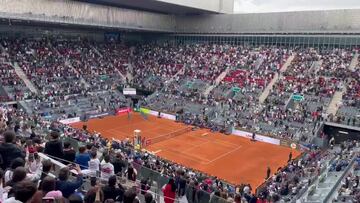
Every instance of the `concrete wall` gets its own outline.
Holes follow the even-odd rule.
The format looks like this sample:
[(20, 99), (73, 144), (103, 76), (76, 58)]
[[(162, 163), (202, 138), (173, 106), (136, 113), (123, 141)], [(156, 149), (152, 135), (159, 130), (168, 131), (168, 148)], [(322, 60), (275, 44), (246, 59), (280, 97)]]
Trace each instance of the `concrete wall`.
[(0, 25), (0, 38), (1, 36), (14, 37), (40, 37), (49, 35), (50, 36), (55, 36), (59, 35), (72, 38), (81, 37), (97, 41), (103, 41), (104, 39), (104, 31), (100, 30), (88, 30), (71, 28), (57, 27), (42, 26), (26, 25)]
[(225, 13), (229, 14), (233, 13), (234, 5), (234, 0), (159, 0), (157, 1), (173, 4), (180, 5), (188, 7), (201, 9), (203, 10), (207, 10), (220, 13)]
[(176, 17), (176, 32), (181, 33), (221, 33), (225, 34), (236, 33), (301, 33), (305, 32), (316, 33), (327, 33), (331, 32), (340, 33), (360, 33), (360, 9), (354, 9), (352, 10), (313, 11), (292, 12), (270, 13), (242, 14), (236, 14), (228, 15), (224, 14), (218, 15), (188, 16)]
[(45, 22), (62, 23), (66, 24), (83, 25), (98, 26), (102, 27), (119, 28), (138, 30), (168, 32), (174, 31), (174, 24), (175, 26), (174, 16), (134, 10), (120, 8), (86, 3), (75, 1), (49, 0), (0, 0), (0, 18), (5, 18)]
[[(153, 31), (171, 33), (229, 34), (277, 33), (360, 33), (360, 9), (346, 10), (318, 11), (288, 12), (277, 13), (245, 14), (232, 14), (181, 16), (175, 16), (135, 10), (92, 4), (76, 1), (48, 0), (0, 0), (0, 19), (19, 19), (23, 21), (51, 22), (55, 24), (65, 24), (91, 26), (129, 30), (148, 31)], [(162, 1), (186, 4), (190, 6), (196, 6), (221, 7), (218, 9), (230, 9), (232, 0), (160, 0)]]

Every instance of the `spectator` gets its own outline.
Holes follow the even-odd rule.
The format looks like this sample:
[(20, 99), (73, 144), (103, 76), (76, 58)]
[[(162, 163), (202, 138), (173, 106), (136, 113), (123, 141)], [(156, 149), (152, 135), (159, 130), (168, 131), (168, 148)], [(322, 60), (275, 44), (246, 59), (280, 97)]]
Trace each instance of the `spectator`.
[(122, 173), (123, 168), (126, 167), (126, 164), (122, 157), (121, 152), (117, 152), (119, 153), (116, 153), (116, 155), (115, 159), (113, 159), (112, 163), (114, 167), (114, 173), (118, 175), (121, 173)]
[(14, 186), (18, 183), (24, 180), (25, 180), (26, 176), (26, 169), (23, 167), (17, 167), (14, 171), (12, 179), (6, 184), (6, 186), (10, 186), (11, 188), (8, 194), (9, 197), (11, 197), (13, 196), (15, 192), (15, 188)]
[(25, 203), (29, 201), (33, 196), (37, 190), (36, 186), (33, 182), (29, 181), (22, 181), (15, 184), (12, 189), (14, 192), (15, 196), (8, 199), (3, 202), (5, 203)]
[(87, 169), (88, 169), (89, 165), (90, 157), (89, 153), (86, 152), (86, 148), (84, 146), (80, 146), (82, 147), (79, 147), (79, 152), (76, 156), (75, 161), (75, 163), (79, 165), (82, 170)]
[(35, 154), (29, 154), (26, 160), (25, 166), (28, 170), (29, 176), (30, 174), (38, 176), (37, 178), (39, 179), (41, 175), (42, 169), (42, 164), (39, 156), (38, 153), (33, 153)]
[(109, 177), (108, 181), (108, 185), (104, 186), (102, 189), (104, 195), (104, 199), (113, 199), (111, 200), (122, 202), (125, 190), (120, 183), (118, 185), (117, 182), (117, 177), (114, 175), (113, 175)]
[(84, 202), (87, 203), (92, 203), (96, 201), (96, 197), (98, 192), (99, 194), (99, 199), (102, 203), (103, 202), (104, 196), (102, 191), (98, 185), (96, 177), (91, 177), (90, 182), (91, 187), (90, 188), (87, 193), (84, 199), (85, 199)]
[(25, 165), (25, 163), (23, 159), (21, 158), (17, 158), (13, 160), (9, 169), (6, 170), (4, 178), (5, 182), (5, 184), (9, 182), (12, 179), (14, 170), (19, 167), (24, 167)]
[(132, 165), (129, 165), (129, 166), (126, 172), (128, 180), (134, 181), (136, 180), (137, 172), (135, 168), (134, 169)]
[(185, 195), (186, 185), (185, 172), (183, 170), (179, 170), (175, 173), (177, 173), (177, 176), (175, 180), (175, 184), (177, 185), (178, 194), (180, 197)]
[(91, 157), (91, 159), (88, 164), (89, 166), (89, 168), (81, 171), (85, 175), (87, 175), (91, 177), (96, 177), (98, 172), (100, 171), (100, 162), (98, 158), (97, 157), (97, 151), (91, 151), (90, 155)]
[(2, 193), (0, 193), (0, 202), (3, 202), (4, 201), (4, 197), (5, 195), (3, 194), (7, 192), (8, 191), (4, 189), (4, 172), (1, 168), (0, 170), (0, 187), (2, 191)]
[(75, 151), (71, 146), (70, 142), (64, 142), (64, 148), (63, 152), (64, 154), (63, 158), (64, 160), (64, 164), (66, 164), (66, 165), (70, 163), (73, 163), (75, 161), (76, 153)]
[(140, 182), (141, 186), (140, 184), (141, 194), (144, 195), (145, 195), (150, 188), (151, 187), (150, 184), (150, 179), (147, 179), (143, 178)]
[(187, 186), (186, 192), (186, 196), (189, 202), (196, 203), (200, 202), (199, 201), (199, 185), (197, 181), (191, 180), (188, 187)]
[(52, 173), (51, 172), (53, 166), (53, 162), (52, 164), (51, 160), (43, 160), (42, 164), (43, 170), (41, 175), (40, 180), (42, 180), (47, 177), (50, 177), (55, 178), (56, 176)]
[(82, 197), (78, 194), (71, 194), (68, 198), (69, 203), (83, 203)]
[[(56, 182), (55, 178), (50, 177), (48, 176), (43, 179), (41, 186), (40, 186), (38, 191), (37, 191), (32, 199), (32, 203), (34, 203), (41, 202), (43, 197), (45, 197), (49, 192), (54, 191), (55, 191), (56, 186)], [(58, 191), (61, 195), (62, 197), (62, 194), (60, 191)]]
[(156, 203), (154, 199), (153, 200), (153, 195), (151, 193), (147, 192), (144, 197), (145, 199), (145, 203)]
[(135, 189), (133, 188), (129, 188), (131, 189), (126, 190), (124, 194), (124, 199), (123, 203), (134, 203), (135, 199), (137, 198)]
[(52, 131), (50, 134), (50, 141), (49, 141), (45, 144), (45, 148), (44, 153), (50, 156), (50, 158), (52, 158), (59, 159), (59, 160), (63, 159), (64, 155), (62, 142), (59, 139), (60, 133), (56, 131)]
[(109, 155), (105, 155), (104, 159), (101, 164), (101, 179), (105, 181), (108, 181), (109, 177), (115, 174), (114, 171), (114, 167), (110, 162), (110, 157)]
[(163, 187), (162, 191), (164, 195), (164, 202), (167, 203), (173, 203), (175, 202), (176, 194), (176, 186), (175, 182), (173, 178), (170, 178), (168, 184), (166, 184), (164, 188)]
[(67, 167), (60, 169), (59, 175), (58, 176), (58, 180), (56, 184), (56, 189), (61, 191), (64, 197), (67, 198), (72, 194), (78, 189), (82, 186), (83, 182), (83, 177), (79, 166), (76, 166), (75, 169), (78, 174), (76, 178), (76, 180), (72, 181), (68, 180), (70, 175), (70, 171), (68, 167)]
[(16, 137), (14, 132), (12, 131), (7, 131), (3, 134), (5, 143), (1, 144), (0, 147), (0, 154), (2, 161), (1, 168), (4, 170), (10, 167), (12, 160), (19, 158), (25, 159), (25, 152), (19, 148), (16, 144), (14, 144)]

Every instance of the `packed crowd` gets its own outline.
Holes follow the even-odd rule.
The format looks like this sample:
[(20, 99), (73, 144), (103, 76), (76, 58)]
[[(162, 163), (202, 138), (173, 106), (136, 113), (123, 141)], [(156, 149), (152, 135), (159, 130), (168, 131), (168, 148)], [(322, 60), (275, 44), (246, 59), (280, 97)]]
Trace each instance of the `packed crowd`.
[[(360, 199), (359, 180), (359, 154), (355, 154), (355, 160), (350, 169), (348, 173), (344, 175), (339, 188), (333, 202), (358, 202)], [(344, 166), (349, 164), (349, 162), (342, 157), (343, 159), (338, 162), (333, 168), (334, 170), (338, 171), (343, 170)], [(343, 148), (347, 148), (349, 146), (343, 145), (342, 144)], [(349, 151), (349, 149), (346, 150)]]
[(359, 120), (360, 118), (360, 105), (359, 101), (360, 95), (360, 67), (359, 63), (360, 59), (358, 59), (358, 63), (357, 65), (351, 73), (350, 77), (347, 78), (345, 84), (345, 91), (342, 100), (342, 104), (339, 104), (339, 110), (337, 113), (335, 120), (342, 123), (349, 125), (355, 126), (359, 126), (360, 124)]
[[(298, 48), (290, 49), (286, 47), (270, 46), (256, 46), (250, 45), (238, 46), (219, 44), (176, 44), (172, 43), (135, 45), (131, 47), (117, 42), (94, 42), (83, 39), (71, 39), (59, 38), (21, 39), (3, 39), (4, 55), (13, 66), (19, 65), (40, 92), (39, 97), (52, 98), (56, 102), (68, 95), (85, 95), (90, 92), (114, 89), (119, 86), (129, 85), (155, 92), (153, 97), (147, 101), (148, 105), (154, 107), (158, 110), (175, 112), (182, 109), (191, 113), (196, 117), (201, 113), (201, 109), (206, 108), (206, 121), (218, 124), (229, 120), (235, 127), (279, 137), (306, 141), (314, 130), (313, 122), (328, 120), (355, 125), (359, 124), (358, 97), (358, 82), (359, 70), (357, 66), (353, 72), (348, 69), (352, 59), (354, 50), (336, 48), (323, 50), (308, 48)], [(337, 115), (326, 115), (326, 110), (335, 92), (343, 89), (347, 87)], [(264, 103), (259, 103), (259, 97), (275, 75), (279, 75), (279, 79), (273, 87)], [(15, 95), (19, 99), (32, 94), (26, 93), (20, 88), (15, 88)], [(0, 69), (8, 75), (15, 76), (10, 65), (3, 65)], [(287, 69), (281, 69), (286, 61), (292, 54), (294, 58)], [(303, 101), (295, 101), (290, 98), (294, 95), (303, 96)], [(21, 80), (10, 80), (21, 86), (26, 88)], [(216, 81), (223, 72), (225, 77)], [(9, 81), (3, 78), (3, 85)], [(208, 93), (204, 93), (209, 89), (213, 90)]]
[[(83, 198), (85, 202), (93, 202), (97, 200), (101, 202), (117, 201), (122, 202), (133, 202), (137, 195), (142, 194), (146, 202), (154, 202), (146, 199), (154, 199), (150, 190), (153, 182), (143, 174), (144, 169), (158, 173), (160, 177), (166, 177), (168, 183), (162, 190), (166, 202), (174, 202), (174, 199), (185, 196), (193, 202), (198, 202), (207, 195), (210, 202), (216, 202), (228, 200), (240, 202), (241, 196), (235, 193), (238, 189), (221, 181), (215, 177), (210, 177), (197, 171), (191, 170), (171, 162), (163, 160), (156, 156), (143, 152), (135, 151), (128, 140), (119, 141), (104, 139), (98, 134), (91, 135), (85, 130), (74, 129), (60, 123), (55, 122), (51, 123), (38, 118), (27, 116), (23, 111), (2, 106), (0, 128), (3, 142), (0, 146), (0, 154), (2, 158), (0, 176), (5, 184), (3, 187), (2, 202), (41, 202), (41, 199), (57, 199), (78, 202)], [(55, 171), (51, 160), (40, 158), (39, 153), (44, 153), (49, 157), (65, 164), (59, 171)], [(61, 141), (71, 137), (82, 143), (77, 152), (71, 147), (71, 142)], [(123, 185), (119, 177), (124, 177), (133, 184), (127, 189), (128, 184)], [(85, 177), (90, 177), (91, 187), (85, 188)], [(49, 135), (46, 139), (46, 131)], [(142, 178), (139, 184), (139, 177)], [(249, 189), (245, 190), (249, 193)]]
[(85, 92), (81, 94), (73, 95), (69, 95), (62, 97), (36, 97), (31, 101), (26, 102), (26, 106), (30, 108), (34, 114), (47, 118), (50, 120), (60, 120), (69, 118), (80, 117), (82, 118), (90, 114), (99, 114), (109, 112), (113, 112), (122, 107), (128, 106), (128, 102), (124, 96), (118, 92), (110, 90), (111, 91), (93, 92)]
[(8, 51), (11, 57), (11, 62), (15, 65), (19, 65), (26, 75), (33, 83), (41, 94), (45, 96), (62, 96), (70, 94), (77, 94), (85, 90), (84, 86), (79, 82), (80, 76), (72, 69), (65, 65), (66, 59), (64, 55), (60, 55), (52, 46), (51, 41), (47, 39), (34, 40), (26, 39), (19, 39), (7, 42), (13, 46), (10, 46)]
[[(335, 92), (341, 90), (345, 84), (357, 87), (355, 82), (357, 72), (350, 72), (349, 67), (354, 52), (344, 49), (332, 49), (325, 51), (320, 51), (310, 48), (306, 48), (290, 50), (274, 47), (233, 47), (229, 46), (226, 50), (229, 59), (224, 68), (228, 68), (229, 70), (223, 81), (207, 95), (203, 95), (206, 88), (213, 83), (202, 84), (195, 81), (179, 80), (183, 74), (187, 75), (186, 71), (182, 74), (177, 75), (171, 83), (163, 89), (164, 94), (158, 93), (153, 106), (158, 106), (158, 110), (169, 111), (175, 104), (178, 109), (189, 109), (189, 104), (196, 106), (202, 104), (213, 111), (207, 120), (223, 122), (229, 119), (237, 127), (283, 138), (308, 141), (315, 132), (316, 127), (319, 122), (324, 120), (337, 121), (331, 119), (333, 115), (326, 115), (326, 110)], [(259, 96), (276, 73), (280, 78), (275, 84), (264, 104), (259, 103)], [(294, 59), (286, 69), (280, 70), (289, 55), (294, 55)], [(160, 104), (162, 100), (170, 101), (171, 105), (166, 105), (161, 109)], [(302, 97), (302, 101), (295, 101), (290, 97), (298, 95)], [(353, 100), (344, 102), (346, 107), (357, 102)], [(189, 98), (188, 101), (182, 102), (179, 97)], [(196, 110), (193, 117), (202, 116)], [(355, 78), (352, 82), (346, 83), (350, 78)], [(203, 82), (207, 80), (197, 76), (193, 78), (201, 78)], [(336, 74), (337, 71), (345, 74)], [(355, 116), (350, 116), (352, 121)]]
[[(345, 162), (349, 163), (347, 154), (356, 144), (346, 143), (338, 153), (331, 153), (314, 148), (306, 152), (304, 156), (297, 160), (293, 160), (289, 154), (289, 162), (287, 166), (278, 170), (273, 176), (269, 170), (265, 187), (260, 188), (256, 195), (250, 185), (245, 184), (236, 186), (225, 183), (219, 179), (165, 160), (146, 152), (136, 151), (128, 140), (111, 140), (103, 138), (97, 133), (91, 134), (85, 129), (75, 129), (61, 123), (44, 121), (38, 117), (30, 117), (20, 110), (2, 106), (0, 128), (3, 142), (0, 146), (0, 154), (2, 158), (0, 176), (4, 182), (2, 200), (6, 202), (41, 202), (41, 199), (48, 199), (67, 200), (71, 202), (134, 202), (144, 198), (146, 202), (154, 202), (156, 196), (153, 189), (157, 186), (162, 192), (162, 198), (168, 203), (172, 203), (176, 199), (186, 198), (190, 202), (201, 202), (204, 198), (211, 202), (274, 202), (292, 199), (301, 192), (304, 186), (309, 185), (309, 181), (317, 177), (320, 171), (333, 156), (342, 157), (333, 163), (335, 171), (342, 170)], [(54, 170), (54, 162), (40, 157), (39, 153), (44, 153), (49, 157), (64, 164), (58, 171)], [(74, 140), (80, 145), (75, 152)]]
[[(286, 202), (293, 200), (306, 199), (305, 195), (313, 195), (312, 189), (308, 189), (308, 186), (316, 184), (325, 183), (327, 178), (337, 178), (343, 175), (354, 157), (358, 156), (358, 141), (345, 141), (335, 148), (324, 151), (313, 147), (302, 157), (296, 160), (289, 161), (288, 165), (280, 170), (266, 182), (266, 191), (258, 191), (264, 195), (269, 195), (276, 199), (276, 201), (282, 200)], [(329, 173), (336, 172), (333, 176)], [(335, 188), (336, 184), (330, 185)], [(325, 196), (330, 194), (321, 194)], [(309, 193), (305, 193), (307, 189)], [(319, 183), (316, 183), (317, 179)]]
[[(342, 49), (335, 49), (322, 52), (307, 47), (306, 49), (296, 50), (296, 55), (289, 67), (281, 74), (280, 79), (275, 85), (265, 103), (267, 106), (267, 115), (276, 115), (274, 121), (267, 116), (267, 120), (273, 121), (272, 127), (278, 128), (276, 121), (279, 117), (286, 121), (284, 125), (280, 125), (283, 129), (278, 129), (287, 135), (284, 137), (289, 137), (289, 130), (293, 129), (297, 131), (308, 128), (312, 129), (312, 123), (327, 119), (326, 110), (335, 92), (342, 90), (346, 78), (348, 79), (347, 74), (335, 74), (338, 72), (350, 73), (349, 65), (353, 55), (350, 51)], [(295, 101), (290, 97), (295, 95), (304, 96), (300, 101)], [(290, 131), (290, 137), (296, 133)], [(299, 138), (304, 140), (304, 137)]]
[(158, 46), (143, 44), (145, 45), (140, 45), (135, 48), (132, 59), (134, 67), (132, 71), (132, 75), (134, 76), (133, 83), (138, 85), (141, 88), (150, 90), (154, 91), (159, 89), (163, 86), (165, 82), (169, 80), (177, 73), (181, 70), (184, 64), (187, 59), (187, 55), (191, 51), (185, 47), (181, 47), (175, 46), (169, 44), (165, 44)]
[[(324, 109), (323, 104), (329, 102), (333, 93), (342, 88), (342, 82), (346, 80), (347, 91), (344, 96), (344, 106), (357, 105), (359, 69), (345, 77), (334, 73), (340, 68), (345, 75), (351, 56), (349, 51), (336, 49), (322, 54), (313, 49), (297, 50), (295, 58), (290, 66), (282, 74), (280, 70), (287, 57), (293, 53), (285, 48), (267, 47), (234, 47), (223, 45), (144, 45), (132, 48), (117, 44), (92, 43), (81, 40), (74, 41), (41, 39), (5, 41), (15, 46), (6, 46), (13, 66), (18, 64), (40, 91), (42, 95), (36, 98), (34, 110), (39, 111), (45, 108), (52, 109), (60, 107), (67, 108), (66, 102), (77, 104), (82, 96), (87, 97), (90, 91), (109, 90), (124, 82), (121, 74), (125, 76), (129, 73), (134, 76), (132, 83), (152, 91), (161, 89), (148, 104), (155, 105), (160, 102), (174, 112), (190, 104), (195, 105), (198, 109), (194, 114), (184, 118), (193, 124), (211, 128), (209, 121), (220, 117), (238, 127), (269, 133), (273, 133), (285, 138), (292, 138), (299, 129), (323, 118)], [(295, 195), (303, 184), (295, 174), (300, 173), (304, 179), (315, 176), (322, 164), (317, 162), (327, 156), (316, 150), (311, 151), (308, 156), (299, 161), (290, 161), (288, 166), (270, 179), (266, 188), (259, 196), (255, 195), (248, 185), (234, 187), (219, 180), (196, 171), (188, 169), (145, 152), (135, 152), (127, 141), (113, 141), (104, 139), (97, 135), (89, 135), (86, 131), (73, 129), (58, 123), (47, 123), (36, 117), (29, 117), (20, 111), (2, 113), (2, 129), (9, 129), (15, 132), (7, 131), (3, 133), (4, 143), (0, 147), (4, 146), (16, 151), (13, 157), (3, 159), (3, 169), (7, 169), (3, 176), (10, 201), (30, 202), (37, 198), (63, 198), (76, 202), (83, 194), (87, 202), (102, 201), (109, 199), (131, 202), (136, 198), (136, 192), (132, 188), (126, 189), (113, 175), (125, 176), (131, 181), (135, 181), (143, 168), (157, 172), (168, 178), (169, 182), (163, 192), (167, 203), (184, 195), (195, 202), (204, 194), (211, 193), (210, 201), (218, 198), (232, 202), (277, 200), (282, 196)], [(46, 170), (46, 160), (40, 160), (38, 152), (42, 152), (66, 164), (73, 163), (55, 175)], [(224, 82), (215, 88), (212, 93), (221, 87), (226, 90), (216, 96), (210, 93), (206, 98), (203, 94), (203, 88), (214, 84), (215, 79), (228, 68), (229, 72), (225, 77)], [(258, 104), (258, 96), (277, 72), (281, 78), (264, 104)], [(72, 137), (86, 144), (76, 152), (72, 150), (69, 143), (62, 143), (59, 139), (61, 132), (66, 137)], [(100, 103), (95, 109), (104, 108), (101, 104), (115, 104), (111, 108), (116, 108), (125, 103), (114, 96), (98, 101), (90, 99), (90, 103)], [(10, 65), (4, 63), (2, 85), (18, 80), (5, 80), (15, 73)], [(305, 97), (305, 101), (286, 104), (286, 100), (294, 93), (299, 93)], [(87, 193), (83, 193), (83, 176), (95, 176)], [(50, 124), (50, 140), (37, 133), (49, 128)], [(75, 181), (69, 180), (71, 168), (78, 174)], [(108, 190), (118, 191), (119, 196), (106, 196), (108, 185)], [(152, 183), (144, 177), (141, 186), (151, 187)], [(70, 113), (59, 109), (58, 114), (66, 115)], [(239, 88), (239, 92), (232, 90), (233, 86)], [(145, 191), (145, 198), (152, 199)], [(133, 67), (129, 70), (129, 61)], [(81, 96), (69, 97), (75, 94)], [(276, 131), (269, 131), (273, 127)]]
[(5, 63), (0, 63), (0, 75), (1, 85), (8, 93), (8, 95), (4, 94), (1, 94), (5, 96), (1, 96), (0, 101), (17, 100), (21, 100), (29, 98), (31, 98), (31, 94), (29, 90), (27, 90), (24, 83), (22, 79), (19, 78), (14, 69), (8, 62), (3, 62)]

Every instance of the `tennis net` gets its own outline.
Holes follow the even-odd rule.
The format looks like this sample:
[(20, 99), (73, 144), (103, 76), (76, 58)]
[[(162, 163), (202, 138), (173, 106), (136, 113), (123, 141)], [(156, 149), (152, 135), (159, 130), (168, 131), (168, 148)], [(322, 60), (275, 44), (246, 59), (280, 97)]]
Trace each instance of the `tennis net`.
[(191, 131), (192, 129), (192, 127), (188, 127), (181, 129), (177, 131), (176, 131), (163, 135), (148, 139), (147, 141), (146, 139), (146, 144), (147, 146), (164, 141), (165, 140), (171, 139), (172, 138), (186, 133)]

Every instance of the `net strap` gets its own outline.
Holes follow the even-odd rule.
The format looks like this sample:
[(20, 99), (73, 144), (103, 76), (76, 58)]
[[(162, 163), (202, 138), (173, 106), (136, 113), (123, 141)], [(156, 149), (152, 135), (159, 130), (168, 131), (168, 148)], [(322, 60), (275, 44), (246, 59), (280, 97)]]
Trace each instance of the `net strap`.
[(172, 138), (186, 133), (191, 131), (192, 129), (192, 127), (188, 127), (181, 129), (177, 131), (173, 132), (167, 134), (152, 138), (147, 140), (146, 144), (147, 146), (150, 145), (161, 142), (162, 141), (167, 140)]

